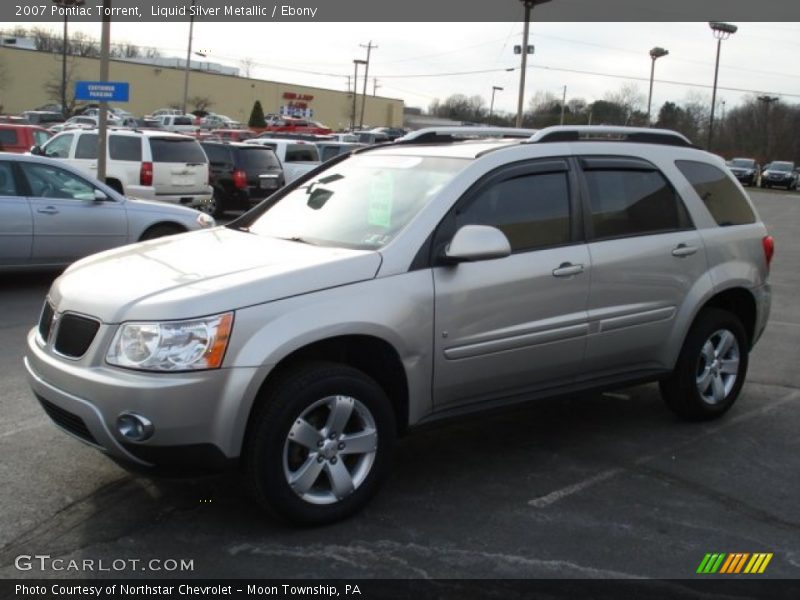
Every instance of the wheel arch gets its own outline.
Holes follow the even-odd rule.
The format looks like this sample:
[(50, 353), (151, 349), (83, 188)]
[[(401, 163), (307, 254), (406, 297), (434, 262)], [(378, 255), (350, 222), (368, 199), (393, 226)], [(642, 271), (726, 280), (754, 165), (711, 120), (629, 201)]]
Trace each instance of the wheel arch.
[(180, 233), (184, 233), (188, 231), (188, 228), (184, 225), (176, 221), (168, 220), (164, 220), (151, 224), (143, 230), (141, 234), (138, 236), (137, 241), (143, 241), (146, 237), (147, 234), (160, 227), (165, 227), (173, 229), (175, 234)]

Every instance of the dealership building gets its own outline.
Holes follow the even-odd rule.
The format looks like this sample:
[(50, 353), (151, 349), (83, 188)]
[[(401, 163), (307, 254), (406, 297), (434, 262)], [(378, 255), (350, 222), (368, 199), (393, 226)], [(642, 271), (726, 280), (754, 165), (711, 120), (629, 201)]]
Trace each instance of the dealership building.
[[(265, 113), (290, 113), (307, 116), (334, 129), (348, 128), (353, 110), (353, 95), (348, 92), (238, 76), (237, 69), (212, 68), (210, 63), (191, 62), (188, 99), (201, 98), (210, 101), (208, 110), (247, 124), (255, 100), (260, 100)], [(60, 85), (62, 58), (60, 54), (4, 45), (0, 47), (0, 62), (2, 77), (0, 81), (0, 104), (4, 113), (14, 114), (56, 101), (44, 90), (48, 83)], [(111, 59), (109, 80), (129, 83), (130, 95), (129, 102), (117, 105), (140, 117), (160, 108), (182, 105), (185, 72), (180, 59), (163, 59), (158, 62), (137, 62)], [(365, 126), (403, 126), (403, 100), (366, 95), (363, 122)], [(84, 80), (95, 81), (99, 79), (100, 59), (69, 56), (68, 61), (72, 81)], [(357, 98), (357, 123), (360, 117), (364, 98), (360, 93)], [(195, 107), (189, 102), (186, 109), (190, 111)]]

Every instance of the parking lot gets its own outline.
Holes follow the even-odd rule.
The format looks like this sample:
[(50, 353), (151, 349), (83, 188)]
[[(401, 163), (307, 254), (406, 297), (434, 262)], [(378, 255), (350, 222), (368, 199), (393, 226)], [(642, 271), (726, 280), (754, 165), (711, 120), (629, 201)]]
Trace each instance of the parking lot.
[[(0, 514), (0, 574), (3, 578), (84, 576), (189, 577), (583, 578), (606, 577), (684, 578), (693, 576), (706, 552), (774, 552), (765, 577), (800, 577), (800, 443), (800, 302), (800, 193), (755, 191), (750, 193), (777, 244), (771, 277), (774, 295), (770, 324), (753, 354), (746, 388), (734, 408), (721, 420), (699, 424), (679, 422), (663, 404), (654, 384), (614, 392), (540, 401), (525, 408), (418, 432), (400, 441), (392, 474), (379, 496), (354, 518), (325, 528), (290, 529), (260, 512), (240, 487), (234, 474), (196, 480), (152, 480), (127, 473), (97, 452), (56, 429), (38, 406), (26, 383), (22, 363), (25, 333), (36, 321), (53, 273), (0, 277), (0, 413)], [(192, 572), (119, 571), (86, 574), (73, 571), (18, 571), (16, 556), (45, 554), (66, 559), (192, 559)]]

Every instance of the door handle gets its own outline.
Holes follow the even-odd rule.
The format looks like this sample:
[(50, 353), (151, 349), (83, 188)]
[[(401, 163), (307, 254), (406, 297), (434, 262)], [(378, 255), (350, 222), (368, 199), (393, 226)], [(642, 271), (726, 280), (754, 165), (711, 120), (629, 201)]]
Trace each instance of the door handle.
[(97, 163), (93, 163), (89, 165), (89, 169), (93, 169), (93, 170), (98, 168), (97, 165)]
[(57, 208), (53, 206), (48, 206), (46, 207), (39, 208), (38, 207), (37, 212), (44, 214), (58, 214), (58, 211), (59, 212)]
[(555, 277), (568, 277), (582, 273), (584, 270), (584, 264), (573, 264), (569, 262), (563, 263), (557, 268), (552, 271), (552, 275)]
[(689, 246), (683, 243), (681, 243), (676, 247), (672, 250), (671, 254), (676, 257), (683, 258), (695, 254), (699, 249), (695, 246)]

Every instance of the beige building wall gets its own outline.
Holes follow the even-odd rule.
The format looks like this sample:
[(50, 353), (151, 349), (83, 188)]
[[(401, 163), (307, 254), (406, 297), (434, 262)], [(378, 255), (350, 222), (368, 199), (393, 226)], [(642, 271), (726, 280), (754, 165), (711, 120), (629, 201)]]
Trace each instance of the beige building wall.
[[(246, 123), (255, 101), (260, 100), (265, 113), (276, 113), (281, 105), (286, 104), (285, 93), (314, 96), (307, 104), (314, 110), (314, 118), (334, 129), (347, 128), (352, 110), (352, 95), (347, 92), (191, 70), (188, 97), (208, 97), (212, 103), (209, 110)], [(43, 89), (48, 81), (61, 82), (61, 55), (0, 46), (0, 64), (5, 66), (5, 77), (0, 82), (0, 104), (6, 114), (16, 114), (53, 101)], [(130, 83), (130, 101), (118, 105), (139, 116), (173, 104), (180, 104), (183, 96), (184, 70), (115, 60), (110, 62), (110, 80)], [(403, 126), (403, 100), (367, 95), (364, 116), (364, 126)], [(75, 80), (97, 80), (99, 76), (99, 59), (70, 57)], [(360, 116), (362, 96), (358, 95), (357, 122)]]

